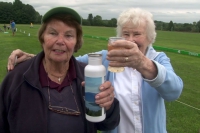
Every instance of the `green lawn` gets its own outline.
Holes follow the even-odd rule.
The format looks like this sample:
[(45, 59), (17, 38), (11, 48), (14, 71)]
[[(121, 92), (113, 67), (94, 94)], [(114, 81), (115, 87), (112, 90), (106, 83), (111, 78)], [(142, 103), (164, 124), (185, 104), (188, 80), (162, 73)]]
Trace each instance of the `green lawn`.
[[(170, 58), (175, 71), (182, 79), (184, 82), (184, 88), (182, 94), (178, 100), (180, 102), (175, 101), (173, 102), (166, 102), (167, 114), (167, 127), (168, 133), (198, 133), (200, 126), (200, 72), (200, 58), (198, 57), (191, 56), (174, 53), (166, 52), (166, 53)], [(41, 47), (37, 38), (37, 31), (40, 25), (34, 25), (34, 28), (29, 28), (29, 25), (17, 25), (17, 32), (14, 38), (10, 32), (6, 34), (1, 32), (0, 33), (0, 49), (2, 50), (0, 53), (0, 83), (6, 74), (6, 69), (7, 61), (8, 57), (13, 50), (18, 48), (23, 50), (29, 52), (36, 54), (41, 51)], [(189, 51), (193, 52), (200, 53), (200, 34), (196, 33), (169, 32), (165, 31), (157, 31), (157, 37), (156, 41), (154, 45), (159, 46)], [(107, 41), (98, 39), (84, 37), (84, 43), (81, 50), (74, 54), (76, 56), (85, 54), (91, 52), (100, 51), (98, 50), (106, 49)], [(83, 26), (84, 35), (90, 35), (102, 37), (106, 37), (115, 36), (115, 28), (97, 27), (89, 27)], [(27, 34), (30, 33), (30, 36)], [(179, 103), (181, 102), (185, 104)]]

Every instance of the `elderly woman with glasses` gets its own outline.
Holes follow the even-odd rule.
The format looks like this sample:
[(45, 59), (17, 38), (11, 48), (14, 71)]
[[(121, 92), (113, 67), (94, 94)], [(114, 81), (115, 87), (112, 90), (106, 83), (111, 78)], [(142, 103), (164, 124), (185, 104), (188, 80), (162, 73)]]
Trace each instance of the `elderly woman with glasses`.
[(108, 81), (101, 85), (100, 90), (101, 92), (96, 95), (96, 104), (106, 109), (106, 117), (104, 121), (96, 123), (93, 123), (86, 120), (85, 115), (84, 89), (81, 84), (84, 79), (84, 70), (85, 64), (79, 62), (73, 57), (73, 53), (80, 49), (82, 42), (82, 37), (81, 18), (79, 14), (72, 9), (64, 7), (58, 7), (50, 10), (43, 16), (41, 28), (39, 29), (38, 36), (43, 51), (33, 58), (18, 65), (15, 70), (9, 72), (3, 81), (0, 88), (0, 132), (3, 133), (13, 132), (24, 133), (32, 132), (39, 133), (67, 133), (65, 132), (74, 133), (95, 133), (99, 130), (109, 130), (115, 128), (119, 122), (119, 102), (114, 98), (114, 89)]

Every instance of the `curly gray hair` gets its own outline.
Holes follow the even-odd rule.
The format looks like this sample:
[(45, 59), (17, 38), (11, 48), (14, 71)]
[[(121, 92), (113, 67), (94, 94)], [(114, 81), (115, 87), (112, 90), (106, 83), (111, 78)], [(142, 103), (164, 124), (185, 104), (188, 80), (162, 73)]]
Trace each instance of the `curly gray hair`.
[(147, 37), (151, 44), (153, 44), (155, 41), (156, 35), (155, 26), (153, 18), (153, 15), (149, 12), (145, 10), (143, 10), (139, 8), (132, 8), (128, 9), (122, 12), (119, 16), (117, 20), (117, 26), (116, 33), (117, 31), (117, 36), (120, 37), (122, 36), (122, 29), (127, 22), (131, 22), (135, 28), (136, 27), (137, 27), (141, 25), (141, 24), (145, 24), (146, 26), (146, 31)]

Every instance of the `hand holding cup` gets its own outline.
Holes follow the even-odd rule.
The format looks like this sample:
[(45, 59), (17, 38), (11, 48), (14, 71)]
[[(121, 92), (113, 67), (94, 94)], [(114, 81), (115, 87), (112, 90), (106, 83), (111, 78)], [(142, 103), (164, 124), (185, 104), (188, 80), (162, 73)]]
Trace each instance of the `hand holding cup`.
[[(116, 47), (113, 45), (113, 41), (114, 42), (118, 40), (124, 40), (124, 38), (120, 37), (110, 37), (108, 41), (108, 51), (110, 51), (114, 49), (121, 49), (124, 47)], [(123, 72), (124, 71), (124, 67), (114, 67), (108, 66), (108, 70), (112, 72)]]

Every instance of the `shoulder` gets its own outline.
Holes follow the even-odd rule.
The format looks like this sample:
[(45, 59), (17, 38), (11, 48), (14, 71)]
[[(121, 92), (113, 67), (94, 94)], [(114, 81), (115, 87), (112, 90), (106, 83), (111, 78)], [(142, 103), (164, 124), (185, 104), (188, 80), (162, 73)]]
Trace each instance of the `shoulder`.
[(80, 72), (84, 72), (84, 69), (87, 64), (81, 61), (76, 60), (75, 57), (72, 57), (72, 59), (74, 63), (76, 70), (76, 71)]
[(88, 65), (84, 63), (76, 60), (77, 59), (73, 59), (74, 63), (74, 65), (77, 77), (81, 82), (84, 80), (84, 72), (85, 66)]
[(77, 61), (77, 63), (81, 68), (85, 68), (85, 67), (87, 64), (83, 62)]
[(170, 60), (168, 56), (167, 57), (166, 53), (162, 52), (158, 52), (160, 53), (155, 57), (155, 60), (159, 61), (164, 60), (168, 60), (169, 61)]
[(24, 73), (28, 67), (27, 62), (26, 60), (25, 62), (21, 63), (16, 66), (15, 66), (14, 70), (11, 71), (7, 73), (7, 74), (4, 78), (1, 85), (2, 89), (4, 88), (5, 91), (14, 90), (16, 90), (21, 83), (23, 83), (24, 79), (23, 78)]
[(29, 60), (22, 62), (16, 65), (14, 69), (8, 73), (12, 74), (15, 74), (22, 73), (28, 68), (30, 64), (30, 60)]
[(18, 80), (22, 79), (22, 77), (26, 71), (29, 67), (32, 61), (32, 59), (25, 61), (15, 66), (15, 67), (12, 71), (8, 72), (6, 76), (8, 79), (6, 80), (13, 80), (13, 79), (17, 81), (20, 81)]
[(4, 79), (2, 83), (2, 85), (6, 86), (5, 88), (17, 89), (19, 85), (26, 81), (28, 79), (25, 79), (25, 78), (27, 72), (31, 73), (29, 72), (35, 73), (36, 70), (37, 72), (37, 68), (34, 66), (38, 65), (35, 63), (34, 65), (34, 61), (37, 60), (38, 60), (39, 63), (39, 59), (35, 59), (38, 57), (33, 57), (33, 58), (18, 64), (18, 65), (15, 66), (14, 70), (11, 71), (7, 73), (7, 74)]
[(36, 69), (36, 66), (39, 66), (40, 61), (43, 55), (42, 51), (41, 53), (40, 53), (36, 56), (30, 59), (20, 63), (16, 65), (14, 69), (8, 73), (8, 75), (12, 75), (13, 76), (17, 78), (15, 79), (19, 79), (16, 77), (23, 77), (26, 72), (30, 70), (31, 71), (33, 71), (33, 69)]
[(16, 65), (14, 70), (12, 71), (14, 72), (18, 72), (23, 71), (23, 72), (31, 66), (29, 65), (33, 62), (33, 58), (28, 60), (27, 60)]

